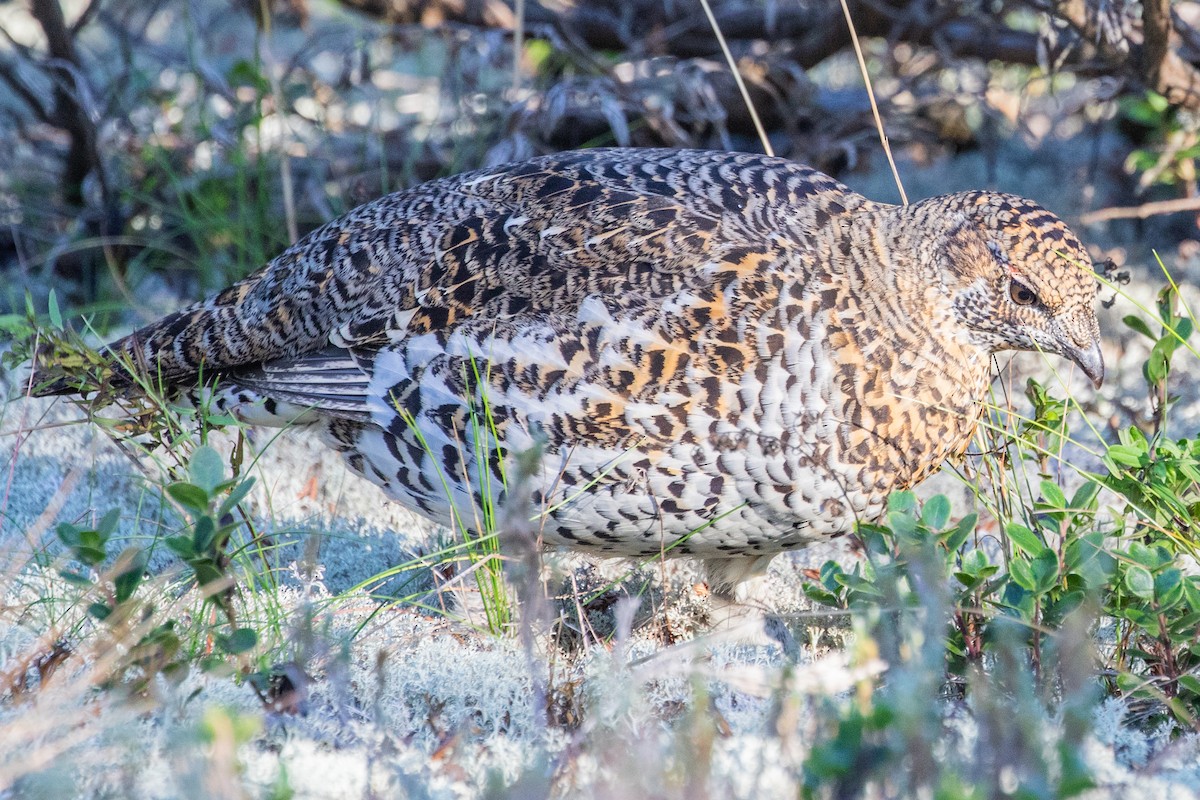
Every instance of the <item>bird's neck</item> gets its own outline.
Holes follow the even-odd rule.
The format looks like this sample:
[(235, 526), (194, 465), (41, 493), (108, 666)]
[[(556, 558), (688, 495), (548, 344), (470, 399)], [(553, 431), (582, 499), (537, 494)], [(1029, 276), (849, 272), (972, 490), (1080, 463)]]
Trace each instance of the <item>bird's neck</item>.
[(835, 356), (839, 362), (862, 364), (861, 368), (840, 386), (852, 408), (863, 409), (853, 415), (847, 458), (867, 464), (894, 480), (898, 487), (922, 481), (931, 467), (966, 446), (976, 426), (990, 373), (990, 354), (959, 321), (940, 276), (938, 246), (942, 239), (936, 222), (913, 218), (910, 210), (894, 207), (859, 215), (844, 226), (838, 246), (843, 256), (833, 277), (854, 300), (861, 318), (872, 322), (860, 325), (854, 318), (841, 321), (835, 342), (845, 348)]
[(932, 336), (954, 351), (978, 347), (969, 337), (967, 329), (958, 323), (940, 268), (945, 220), (919, 204), (914, 206), (883, 206), (848, 217), (838, 232), (836, 246), (844, 256), (839, 261), (841, 275), (835, 275), (876, 318), (886, 320), (885, 334), (906, 338), (911, 335), (925, 341)]

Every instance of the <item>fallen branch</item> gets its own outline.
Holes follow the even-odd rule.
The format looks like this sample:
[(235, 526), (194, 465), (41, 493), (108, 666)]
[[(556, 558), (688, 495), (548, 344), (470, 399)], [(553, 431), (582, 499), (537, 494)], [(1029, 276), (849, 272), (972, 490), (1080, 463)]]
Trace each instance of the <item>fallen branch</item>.
[[(1192, 52), (1188, 42), (1200, 38), (1183, 22), (1172, 17), (1169, 0), (1145, 0), (1143, 20), (1127, 38), (1117, 43), (1097, 34), (1097, 26), (1086, 0), (1018, 0), (1013, 4), (1003, 3), (990, 14), (975, 4), (911, 4), (895, 0), (852, 0), (849, 4), (859, 35), (934, 48), (945, 57), (993, 60), (1022, 65), (1039, 65), (1039, 37), (1036, 33), (1010, 28), (1005, 22), (1012, 5), (1022, 5), (1066, 21), (1081, 40), (1064, 69), (1075, 69), (1090, 76), (1109, 75), (1155, 90), (1178, 106), (1200, 111), (1200, 71), (1180, 51)], [(679, 58), (720, 57), (709, 23), (688, 4), (645, 0), (616, 4), (594, 0), (526, 0), (525, 26), (532, 31), (552, 29), (595, 50), (615, 50), (636, 58), (665, 54)], [(736, 56), (752, 51), (754, 43), (768, 42), (805, 70), (852, 46), (837, 0), (828, 0), (803, 6), (776, 4), (754, 7), (732, 2), (714, 4), (713, 15)], [(447, 23), (512, 30), (516, 21), (506, 0), (339, 0), (344, 5), (395, 24), (437, 25)]]
[[(1200, 110), (1200, 70), (1183, 58), (1175, 48), (1177, 44), (1169, 0), (1144, 0), (1140, 30), (1120, 42), (1111, 41), (1097, 29), (1096, 20), (1086, 0), (1057, 0), (1051, 13), (1067, 22), (1083, 40), (1094, 44), (1108, 74), (1125, 75), (1138, 81), (1144, 86), (1164, 96), (1173, 105), (1191, 110)], [(1037, 0), (1026, 0), (1033, 8), (1042, 8), (1043, 4)]]
[(47, 72), (53, 82), (53, 109), (51, 113), (55, 124), (69, 135), (69, 146), (62, 179), (64, 196), (69, 204), (80, 207), (84, 205), (82, 184), (85, 178), (93, 172), (105, 189), (106, 178), (96, 144), (97, 131), (94, 123), (83, 104), (84, 88), (82, 84), (85, 72), (79, 62), (71, 29), (67, 25), (58, 0), (32, 0), (30, 12), (39, 23), (47, 40), (47, 47), (51, 60), (47, 62)]
[(1149, 202), (1138, 206), (1120, 207), (1110, 207), (1087, 213), (1081, 216), (1081, 222), (1086, 225), (1117, 219), (1145, 219), (1153, 216), (1194, 211), (1200, 211), (1200, 197), (1191, 197), (1170, 200)]

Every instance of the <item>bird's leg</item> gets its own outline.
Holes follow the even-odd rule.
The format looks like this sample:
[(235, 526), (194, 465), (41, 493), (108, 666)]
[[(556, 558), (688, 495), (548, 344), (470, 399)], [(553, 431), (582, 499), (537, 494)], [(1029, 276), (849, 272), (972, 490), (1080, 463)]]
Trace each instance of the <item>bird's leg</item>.
[(718, 635), (752, 643), (779, 646), (790, 659), (798, 656), (798, 647), (794, 638), (780, 617), (774, 614), (767, 596), (767, 584), (766, 571), (775, 554), (767, 555), (704, 559), (702, 563), (706, 574), (710, 597), (713, 632)]

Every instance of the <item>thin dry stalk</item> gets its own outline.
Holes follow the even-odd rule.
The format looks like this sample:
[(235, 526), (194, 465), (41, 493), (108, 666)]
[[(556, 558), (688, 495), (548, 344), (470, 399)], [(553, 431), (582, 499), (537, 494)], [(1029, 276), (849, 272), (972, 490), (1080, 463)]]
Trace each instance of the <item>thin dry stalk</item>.
[(715, 18), (708, 0), (700, 0), (703, 8), (746, 106), (765, 153), (769, 156), (774, 156), (774, 152), (753, 102), (724, 36)]
[[(259, 0), (259, 12), (262, 23), (260, 34), (258, 38), (260, 59), (265, 67), (264, 72), (267, 76), (276, 113), (280, 118), (283, 131), (288, 130), (287, 115), (283, 113), (286, 106), (276, 67), (277, 63), (268, 41), (272, 30), (269, 0)], [(299, 239), (295, 199), (295, 194), (292, 170), (285, 140), (280, 146), (280, 170), (281, 188), (286, 230), (290, 244)]]
[(521, 86), (521, 60), (525, 35), (525, 0), (515, 0), (514, 7), (514, 28), (512, 88), (515, 93)]
[(879, 137), (900, 195), (902, 205), (908, 205), (909, 201), (901, 181), (880, 114), (863, 53), (847, 0), (840, 0), (843, 11), (868, 96)]

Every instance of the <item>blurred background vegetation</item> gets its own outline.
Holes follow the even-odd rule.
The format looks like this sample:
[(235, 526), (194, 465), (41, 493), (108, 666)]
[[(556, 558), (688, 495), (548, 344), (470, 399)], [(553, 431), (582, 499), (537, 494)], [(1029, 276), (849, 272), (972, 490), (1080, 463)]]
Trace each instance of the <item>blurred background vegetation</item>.
[[(300, 234), (381, 193), (452, 172), (580, 146), (625, 145), (764, 149), (701, 5), (680, 0), (546, 0), (312, 0), (9, 0), (0, 5), (0, 301), (21, 310), (27, 288), (40, 309), (51, 286), (71, 305), (89, 308), (102, 330), (110, 312), (133, 308), (142, 317), (226, 283), (259, 266)], [(1087, 230), (1100, 259), (1145, 238), (1164, 251), (1198, 238), (1195, 157), (1200, 153), (1200, 3), (1126, 0), (852, 1), (847, 4), (860, 34), (902, 176), (923, 195), (983, 184), (1030, 193)], [(880, 148), (840, 3), (829, 0), (714, 0), (712, 8), (776, 153), (821, 168), (882, 200), (898, 198), (882, 174)], [(1200, 260), (1199, 245), (1185, 244), (1183, 256)]]
[[(970, 503), (897, 495), (881, 525), (862, 528), (855, 551), (830, 561), (810, 550), (775, 562), (776, 596), (804, 650), (797, 664), (775, 655), (670, 647), (707, 629), (697, 580), (654, 563), (612, 581), (585, 568), (563, 570), (553, 612), (523, 601), (521, 625), (546, 622), (537, 646), (447, 623), (423, 601), (468, 572), (438, 543), (404, 560), (367, 539), (360, 507), (343, 545), (358, 558), (378, 547), (379, 576), (326, 577), (334, 502), (301, 522), (297, 557), (285, 520), (230, 523), (231, 510), (252, 494), (238, 428), (196, 449), (188, 433), (230, 421), (187, 417), (164, 401), (140, 463), (161, 458), (132, 501), (86, 442), (74, 408), (47, 414), (11, 382), (0, 431), (12, 443), (0, 513), (18, 546), (1, 561), (0, 645), (0, 777), (0, 796), (293, 796), (293, 785), (367, 784), (352, 796), (625, 797), (1074, 797), (1090, 788), (1200, 791), (1200, 573), (1193, 533), (1200, 525), (1200, 396), (1192, 287), (1200, 278), (1196, 157), (1200, 152), (1200, 2), (1111, 0), (847, 1), (909, 197), (990, 186), (1031, 196), (1065, 216), (1108, 269), (1104, 329), (1112, 369), (1104, 393), (1061, 398), (1061, 382), (1023, 381), (1045, 369), (1002, 370), (973, 458), (958, 473)], [(76, 0), (0, 0), (0, 333), (55, 338), (82, 313), (98, 333), (152, 318), (255, 270), (304, 233), (377, 195), (442, 175), (571, 147), (617, 145), (765, 149), (701, 4), (692, 0)], [(817, 166), (881, 201), (900, 199), (884, 158), (840, 1), (713, 0), (713, 12), (775, 153)], [(276, 491), (282, 505), (344, 490), (281, 441), (273, 475), (305, 483)], [(379, 589), (398, 573), (421, 574), (418, 590)], [(112, 419), (103, 429), (128, 455), (138, 447)], [(310, 754), (346, 757), (339, 778)], [(660, 596), (627, 586), (661, 580)], [(161, 762), (146, 789), (148, 752)]]

